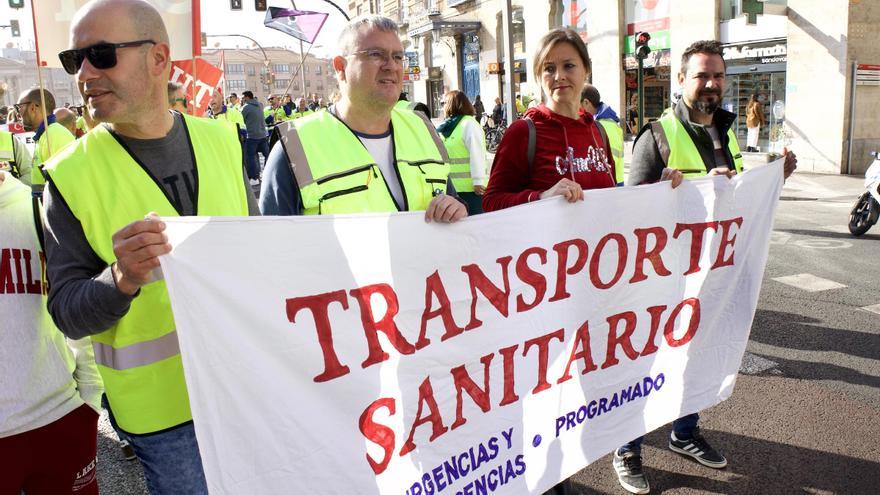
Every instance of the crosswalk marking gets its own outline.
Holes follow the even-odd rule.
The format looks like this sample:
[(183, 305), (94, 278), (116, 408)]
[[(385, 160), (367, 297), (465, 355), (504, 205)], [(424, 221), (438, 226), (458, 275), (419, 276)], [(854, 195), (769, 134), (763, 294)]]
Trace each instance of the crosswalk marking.
[(795, 287), (808, 292), (816, 292), (837, 289), (847, 287), (845, 285), (807, 273), (774, 278), (775, 281)]
[(876, 314), (880, 314), (880, 304), (870, 306), (860, 308), (862, 309)]

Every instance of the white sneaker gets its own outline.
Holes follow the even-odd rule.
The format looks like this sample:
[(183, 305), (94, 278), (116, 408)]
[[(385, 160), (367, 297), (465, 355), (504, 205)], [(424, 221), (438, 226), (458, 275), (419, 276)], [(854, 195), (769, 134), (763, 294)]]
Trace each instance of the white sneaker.
[(249, 179), (249, 183), (251, 186), (255, 186), (260, 184), (260, 180), (258, 179)]

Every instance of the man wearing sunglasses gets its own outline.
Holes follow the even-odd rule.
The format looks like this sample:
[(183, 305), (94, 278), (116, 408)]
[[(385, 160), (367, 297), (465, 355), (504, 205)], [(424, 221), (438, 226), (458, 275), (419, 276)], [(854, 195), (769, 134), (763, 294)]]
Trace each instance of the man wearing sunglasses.
[(284, 215), (365, 213), (370, 212), (425, 211), (425, 221), (454, 222), (467, 216), (466, 206), (457, 199), (449, 178), (449, 156), (431, 121), (410, 110), (394, 108), (402, 88), (404, 54), (396, 22), (382, 16), (366, 16), (351, 21), (340, 35), (339, 54), (332, 61), (341, 92), (340, 101), (328, 110), (284, 123), (277, 128), (282, 146), (276, 145), (271, 152), (265, 170), (260, 202), (263, 214)]
[(66, 70), (74, 76), (92, 118), (98, 123), (89, 133), (54, 157), (46, 168), (50, 180), (45, 193), (47, 236), (48, 273), (51, 280), (48, 308), (60, 330), (74, 339), (91, 334), (111, 416), (123, 439), (130, 443), (142, 465), (151, 494), (207, 494), (207, 489), (193, 425), (172, 314), (164, 281), (156, 281), (152, 271), (159, 266), (158, 257), (170, 251), (160, 216), (243, 216), (258, 209), (243, 176), (241, 149), (235, 129), (217, 122), (168, 111), (167, 84), (171, 68), (169, 40), (160, 14), (144, 0), (93, 0), (77, 11), (71, 23), (70, 49), (58, 54)]
[[(35, 196), (42, 196), (45, 181), (41, 169), (47, 160), (67, 145), (75, 140), (75, 136), (63, 126), (57, 122), (53, 113), (55, 109), (55, 98), (49, 91), (42, 90), (42, 98), (40, 88), (32, 88), (21, 93), (15, 108), (21, 116), (23, 126), (25, 130), (35, 132), (34, 139), (36, 145), (30, 179), (33, 192)], [(43, 100), (46, 106), (45, 113), (42, 107)]]

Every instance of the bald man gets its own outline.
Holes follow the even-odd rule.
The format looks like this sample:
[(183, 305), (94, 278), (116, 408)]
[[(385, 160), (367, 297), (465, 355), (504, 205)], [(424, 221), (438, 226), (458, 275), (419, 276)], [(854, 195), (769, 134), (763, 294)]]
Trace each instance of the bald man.
[(72, 135), (76, 136), (77, 132), (77, 116), (74, 112), (67, 108), (61, 107), (54, 110), (55, 121), (69, 131)]
[[(75, 77), (90, 115), (99, 125), (51, 160), (46, 167), (50, 180), (45, 197), (46, 206), (48, 273), (52, 282), (47, 306), (59, 329), (68, 336), (92, 336), (98, 366), (105, 384), (108, 408), (122, 438), (130, 443), (143, 466), (149, 491), (154, 494), (203, 494), (207, 489), (194, 431), (173, 318), (164, 281), (156, 281), (152, 271), (160, 265), (157, 257), (170, 251), (160, 218), (187, 215), (242, 216), (259, 211), (243, 175), (241, 149), (234, 127), (168, 110), (167, 87), (171, 66), (168, 35), (159, 13), (148, 2), (140, 0), (93, 0), (81, 8), (71, 22), (70, 49), (58, 54), (64, 69)], [(115, 49), (115, 57), (98, 57), (108, 51), (107, 44)], [(102, 50), (87, 50), (96, 45), (105, 45)]]
[[(32, 88), (21, 93), (15, 107), (21, 116), (23, 126), (25, 130), (34, 132), (35, 149), (31, 171), (31, 186), (34, 195), (38, 197), (42, 195), (45, 182), (42, 171), (43, 166), (46, 161), (63, 148), (75, 140), (75, 136), (63, 126), (56, 122), (53, 112), (55, 108), (55, 99), (51, 92), (37, 88)], [(46, 121), (44, 121), (43, 103), (45, 103), (45, 109)]]

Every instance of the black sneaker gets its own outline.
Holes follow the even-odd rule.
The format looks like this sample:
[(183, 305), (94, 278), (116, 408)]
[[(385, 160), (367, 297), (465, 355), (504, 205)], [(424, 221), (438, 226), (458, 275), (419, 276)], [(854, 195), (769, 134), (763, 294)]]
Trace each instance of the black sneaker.
[(622, 456), (615, 450), (612, 464), (616, 472), (620, 485), (629, 492), (635, 494), (648, 494), (650, 491), (650, 487), (646, 477), (643, 472), (641, 455), (633, 452), (626, 452)]
[(134, 449), (131, 445), (127, 440), (121, 440), (120, 445), (123, 457), (127, 461), (132, 461), (137, 458)]
[(699, 428), (695, 428), (691, 439), (679, 440), (676, 436), (674, 432), (670, 433), (669, 448), (673, 451), (692, 458), (698, 462), (708, 467), (718, 469), (724, 468), (727, 464), (727, 460), (723, 455), (712, 448), (699, 432)]

